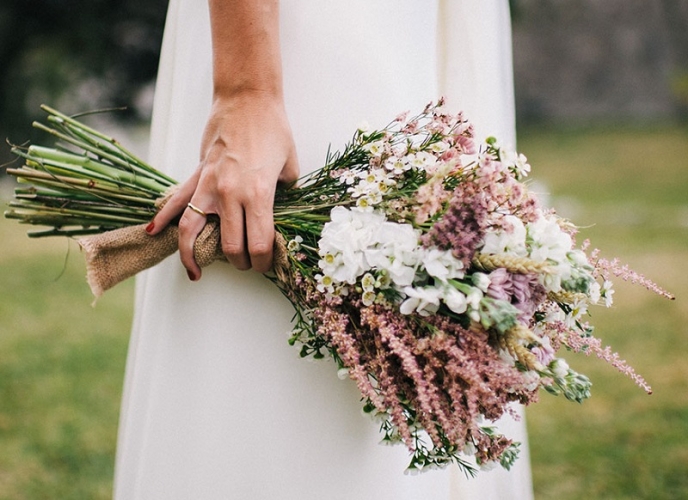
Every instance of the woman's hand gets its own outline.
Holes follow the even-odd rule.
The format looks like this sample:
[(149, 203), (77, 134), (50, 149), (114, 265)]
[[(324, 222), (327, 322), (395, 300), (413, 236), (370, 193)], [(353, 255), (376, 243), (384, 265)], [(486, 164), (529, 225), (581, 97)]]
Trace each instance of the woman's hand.
[[(279, 0), (208, 0), (211, 20), (213, 59), (213, 84), (214, 98), (211, 113), (202, 138), (200, 165), (191, 178), (184, 182), (146, 229), (151, 234), (157, 234), (181, 213), (179, 225), (179, 245), (181, 260), (192, 280), (199, 280), (202, 273), (193, 256), (193, 244), (207, 220), (203, 213), (220, 216), (222, 248), (229, 261), (239, 269), (254, 269), (263, 273), (271, 268), (274, 237), (273, 212), (274, 196), (277, 182), (294, 182), (299, 175), (294, 143), (283, 104), (281, 59), (279, 43)], [(190, 202), (198, 211), (187, 208)]]
[(275, 190), (278, 183), (288, 183), (297, 180), (299, 171), (294, 144), (282, 100), (270, 93), (248, 91), (226, 99), (215, 99), (202, 141), (200, 165), (195, 172), (157, 214), (149, 228), (149, 234), (157, 234), (182, 212), (179, 224), (179, 246), (181, 260), (192, 280), (200, 279), (201, 271), (193, 256), (193, 244), (206, 222), (206, 217), (186, 207), (189, 202), (207, 214), (216, 214), (220, 217), (222, 248), (228, 260), (236, 267), (243, 270), (251, 268), (264, 273), (271, 268), (274, 238), (273, 207)]

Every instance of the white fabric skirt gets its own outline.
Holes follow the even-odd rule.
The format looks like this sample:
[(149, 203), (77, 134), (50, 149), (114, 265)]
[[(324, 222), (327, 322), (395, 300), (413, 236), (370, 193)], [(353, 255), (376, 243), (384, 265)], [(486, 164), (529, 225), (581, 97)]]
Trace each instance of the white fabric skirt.
[[(127, 365), (117, 453), (115, 496), (117, 500), (194, 499), (283, 500), (528, 499), (532, 497), (526, 448), (515, 473), (491, 472), (468, 482), (454, 468), (415, 476), (402, 474), (409, 458), (403, 446), (379, 446), (378, 426), (362, 413), (357, 389), (352, 382), (338, 380), (333, 363), (303, 361), (287, 343), (292, 313), (290, 304), (269, 281), (255, 272), (239, 272), (220, 262), (205, 270), (201, 282), (190, 283), (176, 255), (138, 277), (134, 325)], [(281, 33), (286, 103), (303, 172), (322, 166), (330, 143), (333, 150), (343, 147), (363, 119), (380, 128), (404, 110), (420, 111), (426, 103), (447, 92), (453, 107), (466, 110), (482, 132), (499, 134), (505, 143), (513, 141), (513, 114), (508, 7), (506, 0), (448, 0), (444, 6), (432, 0), (282, 0)], [(200, 141), (211, 101), (211, 48), (207, 3), (201, 0), (172, 0), (169, 8), (154, 107), (150, 162), (182, 181), (197, 167)], [(524, 441), (523, 423), (511, 423), (507, 432)]]

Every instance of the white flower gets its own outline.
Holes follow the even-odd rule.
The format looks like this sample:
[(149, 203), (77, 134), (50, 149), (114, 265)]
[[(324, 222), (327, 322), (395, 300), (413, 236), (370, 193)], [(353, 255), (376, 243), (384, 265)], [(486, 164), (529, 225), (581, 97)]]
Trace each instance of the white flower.
[(568, 328), (573, 327), (577, 321), (581, 319), (584, 314), (587, 313), (587, 303), (582, 300), (577, 300), (570, 306), (571, 310), (566, 316), (565, 323)]
[(300, 250), (301, 248), (301, 243), (303, 242), (303, 238), (298, 235), (288, 242), (287, 247), (287, 248), (290, 253), (294, 253)]
[(390, 171), (393, 175), (397, 176), (402, 174), (411, 168), (410, 164), (403, 158), (393, 156), (388, 158), (384, 165), (386, 169)]
[(537, 371), (530, 370), (523, 373), (524, 386), (527, 391), (534, 391), (540, 384), (541, 378)]
[(565, 378), (569, 370), (569, 366), (565, 360), (560, 358), (556, 358), (551, 364), (552, 373), (559, 378)]
[(484, 462), (480, 464), (480, 468), (482, 472), (483, 471), (487, 472), (495, 469), (499, 464), (499, 462), (495, 460), (491, 460), (491, 461)]
[(337, 371), (337, 375), (340, 380), (346, 380), (349, 376), (349, 369), (347, 368), (342, 368)]
[(434, 152), (435, 153), (441, 153), (445, 151), (449, 148), (449, 144), (445, 141), (439, 141), (434, 143), (430, 146), (430, 150)]
[(437, 312), (440, 304), (440, 290), (431, 287), (421, 288), (416, 288), (409, 286), (402, 289), (408, 298), (401, 304), (399, 309), (401, 313), (407, 315), (417, 311), (422, 316), (428, 316)]
[(396, 183), (390, 174), (384, 170), (380, 168), (376, 168), (368, 171), (359, 172), (359, 178), (360, 178), (367, 183), (373, 185), (379, 184), (381, 183), (391, 185)]
[(341, 253), (324, 253), (326, 254), (321, 254), (321, 258), (318, 263), (319, 268), (326, 274), (332, 275), (343, 263), (343, 258)]
[(375, 277), (370, 273), (365, 273), (361, 279), (361, 286), (364, 291), (373, 291), (375, 287), (376, 281)]
[(341, 259), (332, 275), (336, 281), (354, 284), (357, 277), (367, 271), (370, 267), (365, 260), (363, 251), (375, 242), (376, 233), (385, 220), (383, 213), (373, 211), (367, 212), (352, 210), (342, 207), (334, 207), (330, 213), (331, 221), (324, 225), (318, 245), (321, 258), (329, 253), (333, 255), (341, 254)]
[(419, 233), (409, 224), (402, 224), (386, 222), (378, 226), (376, 236), (376, 244), (368, 247), (365, 251), (365, 257), (370, 266), (385, 271), (387, 276), (399, 287), (409, 286), (413, 281), (419, 261)]
[(338, 178), (341, 184), (342, 183), (343, 183), (347, 185), (352, 185), (355, 181), (357, 178), (356, 174), (357, 173), (352, 170), (346, 170), (340, 174)]
[(453, 311), (454, 313), (459, 314), (466, 312), (468, 305), (467, 296), (452, 286), (448, 285), (442, 289), (442, 299), (449, 309)]
[(365, 291), (362, 295), (362, 301), (365, 306), (370, 306), (374, 304), (377, 297), (377, 294), (373, 291)]
[(411, 168), (418, 170), (425, 170), (433, 166), (437, 162), (437, 158), (433, 155), (427, 152), (423, 151), (418, 152), (407, 155), (406, 160), (409, 164)]
[(589, 285), (588, 295), (592, 304), (596, 304), (600, 301), (601, 297), (601, 287), (598, 282), (594, 281)]
[(550, 272), (546, 272), (540, 275), (539, 276), (539, 281), (544, 287), (547, 292), (552, 292), (556, 293), (562, 290), (562, 280), (570, 276), (570, 265), (566, 264), (561, 264), (554, 266), (548, 266)]
[(468, 456), (472, 456), (476, 454), (477, 450), (476, 446), (471, 442), (466, 442), (462, 453)]
[(501, 151), (502, 160), (506, 165), (516, 176), (518, 178), (526, 177), (531, 172), (531, 167), (528, 163), (527, 159), (525, 156), (514, 151)]
[(575, 249), (567, 252), (567, 257), (570, 263), (574, 265), (583, 269), (591, 269), (586, 253), (579, 249)]
[(360, 182), (347, 189), (347, 192), (351, 193), (351, 198), (358, 198), (366, 195), (369, 190), (369, 185), (365, 182)]
[(527, 225), (528, 240), (530, 245), (530, 253), (529, 257), (534, 260), (542, 262), (549, 260), (558, 263), (563, 263), (567, 258), (572, 246), (571, 236), (562, 230), (554, 219), (542, 216), (536, 221)]
[(469, 291), (466, 295), (466, 299), (468, 307), (468, 315), (471, 320), (476, 322), (480, 321), (480, 316), (479, 312), (480, 308), (480, 303), (483, 297), (483, 292), (479, 289), (471, 286)]
[(369, 212), (373, 210), (374, 203), (370, 196), (365, 195), (359, 198), (356, 203), (356, 207), (361, 211), (365, 212)]
[(365, 145), (363, 149), (367, 151), (373, 156), (379, 157), (384, 153), (385, 147), (385, 141), (380, 140)]
[(317, 283), (316, 287), (319, 292), (329, 294), (334, 294), (335, 291), (334, 286), (334, 281), (332, 277), (327, 275), (316, 274), (315, 277)]
[(511, 232), (503, 229), (495, 230), (490, 230), (485, 233), (484, 244), (481, 252), (487, 254), (504, 254), (519, 257), (524, 257), (527, 255), (526, 244), (526, 237), (527, 233), (526, 228), (518, 217), (508, 215), (504, 217), (505, 222), (511, 227)]
[(442, 281), (454, 278), (462, 278), (464, 275), (462, 262), (454, 257), (451, 250), (441, 250), (435, 247), (422, 251), (421, 260), (424, 268), (429, 275)]
[(613, 303), (613, 297), (614, 291), (612, 287), (613, 285), (611, 281), (605, 280), (603, 283), (601, 290), (601, 295), (605, 300), (605, 307), (611, 307)]
[(474, 285), (484, 293), (486, 293), (489, 286), (491, 282), (490, 278), (485, 273), (475, 272), (471, 277)]

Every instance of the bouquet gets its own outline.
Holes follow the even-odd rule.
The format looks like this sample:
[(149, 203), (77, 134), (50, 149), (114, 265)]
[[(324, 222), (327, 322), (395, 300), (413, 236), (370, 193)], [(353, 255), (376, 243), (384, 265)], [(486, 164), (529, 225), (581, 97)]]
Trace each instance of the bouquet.
[[(541, 205), (524, 182), (531, 168), (523, 155), (504, 149), (494, 137), (480, 143), (475, 140), (472, 125), (460, 114), (445, 113), (440, 99), (415, 116), (401, 115), (380, 131), (361, 126), (343, 151), (328, 155), (325, 166), (299, 180), (298, 186), (277, 191), (274, 207), (276, 246), (274, 272), (267, 275), (295, 307), (294, 327), (289, 342), (299, 348), (302, 357), (333, 358), (341, 376), (351, 378), (360, 390), (364, 410), (378, 421), (384, 444), (404, 443), (410, 453), (409, 472), (457, 463), (467, 474), (497, 464), (509, 469), (518, 456), (518, 444), (500, 433), (493, 422), (512, 411), (512, 403), (536, 403), (541, 389), (579, 403), (590, 396), (591, 382), (556, 354), (562, 349), (593, 354), (611, 363), (650, 394), (648, 383), (597, 338), (585, 317), (590, 305), (612, 306), (612, 275), (639, 283), (665, 297), (672, 295), (616, 261), (606, 259), (586, 241), (577, 246), (575, 226)], [(76, 237), (86, 252), (90, 284), (96, 295), (176, 250), (176, 227), (152, 238), (143, 229), (176, 182), (135, 157), (116, 141), (59, 112), (46, 107), (49, 125), (35, 125), (61, 140), (56, 149), (34, 146), (13, 150), (26, 161), (22, 168), (7, 170), (21, 182), (5, 216), (51, 227), (30, 236), (62, 235)], [(199, 266), (221, 259), (218, 222), (211, 217), (195, 248)]]

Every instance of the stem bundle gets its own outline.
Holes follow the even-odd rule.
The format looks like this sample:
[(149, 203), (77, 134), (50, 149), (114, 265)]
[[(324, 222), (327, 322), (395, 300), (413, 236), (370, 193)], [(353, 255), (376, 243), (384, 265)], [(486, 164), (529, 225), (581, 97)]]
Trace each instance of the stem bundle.
[(41, 108), (47, 113), (47, 124), (35, 122), (34, 127), (57, 138), (59, 143), (53, 148), (32, 145), (27, 148), (14, 146), (11, 151), (25, 161), (21, 168), (8, 168), (7, 173), (17, 178), (21, 185), (15, 189), (15, 199), (11, 201), (4, 217), (18, 219), (22, 223), (48, 226), (49, 229), (28, 233), (33, 237), (58, 235), (71, 236), (101, 233), (108, 230), (148, 222), (155, 213), (155, 203), (176, 181), (155, 169), (125, 148), (114, 139), (85, 125), (79, 121), (45, 105)]

